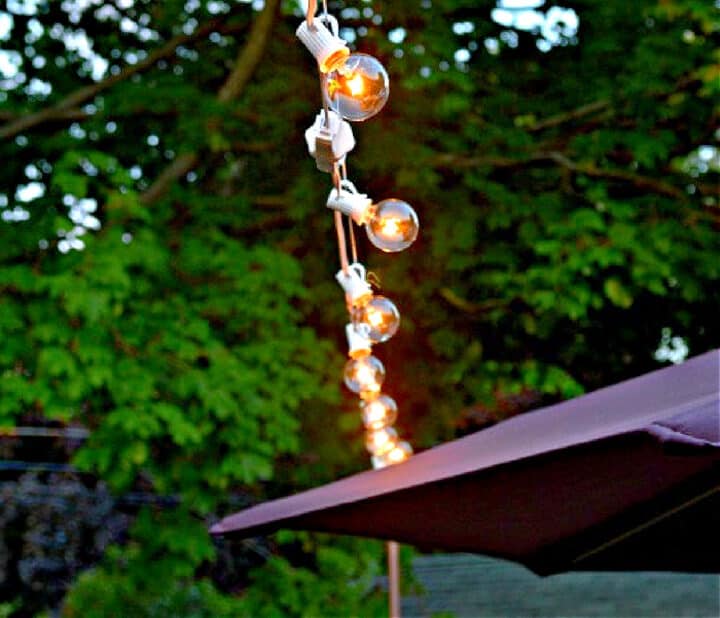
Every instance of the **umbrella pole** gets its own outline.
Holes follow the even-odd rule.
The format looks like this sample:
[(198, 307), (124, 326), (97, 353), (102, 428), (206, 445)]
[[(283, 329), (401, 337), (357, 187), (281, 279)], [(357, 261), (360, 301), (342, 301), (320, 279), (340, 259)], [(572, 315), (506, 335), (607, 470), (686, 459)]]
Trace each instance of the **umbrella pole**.
[(389, 618), (401, 618), (400, 599), (400, 579), (399, 556), (399, 546), (397, 542), (389, 541), (386, 544), (387, 551), (388, 571), (388, 591), (389, 613)]

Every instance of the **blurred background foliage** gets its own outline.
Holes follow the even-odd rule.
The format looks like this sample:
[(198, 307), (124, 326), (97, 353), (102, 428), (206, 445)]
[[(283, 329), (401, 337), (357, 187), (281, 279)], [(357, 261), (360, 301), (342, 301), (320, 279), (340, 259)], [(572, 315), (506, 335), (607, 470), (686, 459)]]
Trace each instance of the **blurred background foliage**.
[[(306, 154), (303, 133), (320, 105), (313, 61), (293, 36), (302, 14), (292, 1), (100, 0), (8, 0), (0, 14), (0, 442), (0, 573), (0, 616), (382, 616), (380, 542), (289, 533), (237, 542), (211, 540), (206, 526), (235, 509), (367, 468), (355, 399), (339, 388), (344, 352), (345, 303), (333, 277), (337, 258), (331, 218), (324, 206), (330, 184)], [(402, 312), (404, 326), (380, 354), (388, 369), (388, 391), (401, 405), (400, 430), (419, 450), (549, 402), (572, 396), (720, 346), (720, 243), (718, 98), (720, 85), (718, 4), (707, 0), (588, 1), (330, 0), (352, 46), (381, 58), (391, 74), (392, 97), (382, 115), (355, 128), (358, 145), (349, 161), (351, 178), (377, 200), (395, 195), (413, 203), (423, 224), (419, 241), (402, 255), (378, 255), (361, 236), (360, 252)]]

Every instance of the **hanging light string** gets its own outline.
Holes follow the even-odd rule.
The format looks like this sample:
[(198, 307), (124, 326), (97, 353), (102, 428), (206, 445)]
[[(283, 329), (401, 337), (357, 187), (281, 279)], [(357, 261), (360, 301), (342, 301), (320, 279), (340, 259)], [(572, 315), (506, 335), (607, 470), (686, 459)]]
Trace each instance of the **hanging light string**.
[(351, 249), (351, 253), (353, 262), (358, 262), (357, 245), (354, 230), (354, 223), (352, 219), (348, 218), (348, 224), (349, 234)]
[(308, 27), (312, 27), (314, 20), (314, 16), (317, 9), (317, 0), (307, 0), (307, 6), (306, 19)]
[[(342, 213), (338, 211), (334, 211), (334, 220), (338, 243), (338, 249), (341, 268), (344, 273), (348, 272), (349, 263), (348, 262), (347, 247)], [(332, 175), (335, 188), (336, 191), (340, 191), (342, 182), (340, 166), (336, 163), (333, 167), (333, 171)], [(325, 113), (328, 119), (327, 107)], [(353, 262), (358, 261), (354, 257)]]
[(339, 257), (342, 271), (347, 274), (349, 266), (347, 253), (345, 235), (343, 227), (342, 213), (335, 211), (334, 216), (335, 225), (337, 236)]
[[(354, 263), (358, 261), (357, 245), (354, 230), (354, 223), (352, 219), (348, 216), (348, 227), (351, 249), (352, 260)], [(343, 180), (347, 181), (347, 164), (344, 160), (339, 166), (341, 174)]]
[[(308, 26), (311, 27), (313, 26), (314, 18), (317, 8), (317, 0), (308, 0), (307, 4), (306, 19)], [(327, 0), (323, 0), (323, 16), (328, 16)]]
[[(319, 170), (330, 173), (333, 187), (326, 205), (333, 210), (340, 265), (336, 278), (344, 291), (350, 320), (346, 327), (349, 350), (343, 378), (346, 386), (359, 396), (362, 418), (366, 431), (366, 444), (374, 469), (403, 462), (413, 453), (410, 444), (400, 440), (393, 426), (398, 414), (397, 402), (381, 391), (386, 371), (381, 361), (372, 354), (373, 346), (391, 339), (399, 327), (400, 315), (394, 303), (389, 299), (374, 293), (365, 268), (359, 261), (354, 225), (364, 226), (370, 242), (384, 252), (393, 253), (407, 248), (416, 239), (419, 223), (414, 210), (404, 201), (392, 198), (376, 203), (358, 190), (348, 177), (347, 156), (356, 143), (349, 121), (364, 121), (380, 111), (389, 96), (389, 83), (386, 71), (377, 60), (365, 54), (351, 53), (345, 41), (339, 37), (339, 21), (327, 12), (327, 0), (323, 0), (323, 12), (316, 17), (317, 0), (308, 0), (306, 18), (295, 33), (318, 61), (322, 108), (314, 123), (306, 132), (308, 148)], [(348, 258), (348, 236), (352, 259)]]

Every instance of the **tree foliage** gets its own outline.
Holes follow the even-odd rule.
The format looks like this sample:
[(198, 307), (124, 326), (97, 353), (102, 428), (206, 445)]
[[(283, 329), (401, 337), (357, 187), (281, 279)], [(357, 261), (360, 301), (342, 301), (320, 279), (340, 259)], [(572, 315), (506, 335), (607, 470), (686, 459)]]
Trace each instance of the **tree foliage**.
[[(264, 555), (232, 567), (229, 553), (247, 554), (248, 544), (214, 545), (206, 531), (209, 521), (239, 505), (308, 486), (365, 466), (354, 400), (339, 393), (345, 308), (333, 277), (336, 260), (331, 220), (324, 206), (330, 184), (306, 155), (303, 133), (319, 106), (314, 63), (293, 37), (300, 16), (293, 5), (171, 1), (8, 2), (0, 18), (3, 29), (0, 200), (0, 425), (87, 426), (91, 437), (71, 456), (74, 467), (106, 482), (116, 495), (140, 489), (176, 499), (175, 508), (140, 508), (126, 537), (107, 551), (101, 564), (77, 578), (63, 606), (66, 616), (192, 616), (369, 615), (383, 608), (370, 576), (378, 570), (379, 544), (301, 535), (278, 535)], [(388, 370), (388, 391), (401, 403), (401, 429), (420, 448), (546, 401), (567, 397), (654, 368), (663, 332), (677, 335), (694, 355), (719, 344), (720, 216), (718, 201), (718, 18), (712, 3), (688, 0), (597, 3), (580, 0), (539, 7), (533, 29), (490, 2), (404, 0), (331, 3), (357, 48), (382, 58), (392, 78), (392, 98), (381, 116), (355, 128), (359, 144), (350, 161), (351, 178), (376, 199), (397, 195), (415, 205), (422, 222), (421, 239), (398, 256), (375, 255), (361, 237), (359, 249), (403, 314), (402, 330), (381, 353)], [(245, 567), (264, 565), (250, 577)]]

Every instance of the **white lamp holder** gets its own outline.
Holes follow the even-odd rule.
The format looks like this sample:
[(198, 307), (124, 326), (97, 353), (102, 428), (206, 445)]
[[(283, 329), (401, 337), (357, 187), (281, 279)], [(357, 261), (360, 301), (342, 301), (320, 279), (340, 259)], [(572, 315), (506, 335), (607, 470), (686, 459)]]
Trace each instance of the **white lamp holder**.
[(325, 111), (321, 110), (316, 117), (313, 125), (306, 130), (305, 137), (309, 153), (316, 160), (316, 164), (319, 170), (332, 173), (335, 165), (343, 163), (347, 153), (355, 147), (355, 141), (352, 129), (349, 123), (345, 121), (334, 111), (328, 110), (326, 120)]
[(339, 188), (333, 188), (328, 196), (327, 207), (333, 210), (339, 211), (353, 219), (358, 225), (362, 225), (366, 223), (372, 214), (372, 201), (366, 194), (362, 194), (358, 192), (353, 183), (347, 180), (343, 180), (340, 184)]
[[(296, 30), (296, 35), (315, 58), (322, 73), (327, 73), (333, 70), (349, 56), (350, 52), (345, 41), (338, 36), (338, 21), (331, 15), (324, 14), (315, 17), (310, 26), (305, 19)], [(327, 22), (331, 29), (323, 25), (323, 21)]]
[(347, 271), (339, 270), (336, 275), (336, 279), (345, 292), (347, 302), (350, 306), (354, 307), (362, 305), (362, 301), (372, 296), (372, 289), (370, 285), (366, 280), (366, 272), (363, 265), (357, 262), (352, 264), (348, 267)]
[(349, 322), (346, 326), (346, 333), (348, 344), (348, 355), (352, 358), (363, 356), (370, 355), (372, 343), (366, 335), (356, 329), (355, 325)]

